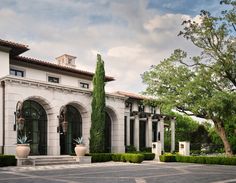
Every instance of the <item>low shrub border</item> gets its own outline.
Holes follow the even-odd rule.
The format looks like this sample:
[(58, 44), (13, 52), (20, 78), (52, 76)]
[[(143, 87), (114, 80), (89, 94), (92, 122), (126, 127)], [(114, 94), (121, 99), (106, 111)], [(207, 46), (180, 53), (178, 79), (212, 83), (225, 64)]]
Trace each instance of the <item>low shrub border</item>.
[(153, 153), (145, 152), (143, 153), (139, 153), (143, 155), (144, 155), (144, 160), (153, 160), (155, 158), (155, 154)]
[(176, 156), (174, 155), (160, 155), (159, 157), (161, 162), (176, 162)]
[(92, 163), (95, 162), (103, 162), (112, 161), (112, 154), (110, 153), (89, 153), (91, 154), (86, 154), (87, 156), (91, 156), (91, 159)]
[(144, 160), (144, 155), (142, 154), (126, 153), (117, 154), (107, 153), (91, 153), (86, 155), (92, 156), (92, 162), (101, 162), (114, 161), (118, 162), (119, 161), (123, 162), (140, 163)]
[(170, 155), (162, 155), (158, 157), (160, 157), (160, 161), (165, 162), (179, 162), (192, 163), (209, 164), (229, 165), (236, 165), (236, 157), (220, 157), (202, 156), (188, 156)]
[(0, 167), (9, 166), (16, 166), (16, 159), (14, 155), (0, 155)]

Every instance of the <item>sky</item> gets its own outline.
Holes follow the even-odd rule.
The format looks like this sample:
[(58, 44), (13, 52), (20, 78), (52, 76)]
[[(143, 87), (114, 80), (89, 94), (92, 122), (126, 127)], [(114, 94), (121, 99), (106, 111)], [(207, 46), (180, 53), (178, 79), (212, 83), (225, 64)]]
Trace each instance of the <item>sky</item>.
[(5, 39), (29, 45), (30, 50), (22, 55), (48, 61), (55, 62), (55, 58), (65, 53), (72, 55), (77, 57), (76, 62), (78, 69), (94, 72), (96, 65), (96, 54), (100, 53), (105, 63), (105, 67), (106, 75), (113, 76), (116, 80), (106, 85), (106, 90), (110, 92), (115, 91), (125, 91), (139, 93), (145, 90), (145, 85), (142, 83), (141, 74), (150, 69), (151, 65), (155, 65), (165, 58), (169, 57), (173, 50), (179, 48), (185, 50), (191, 55), (198, 55), (200, 50), (193, 46), (192, 43), (177, 35), (182, 28), (181, 24), (184, 19), (193, 19), (197, 20), (199, 13), (202, 9), (208, 10), (214, 14), (219, 10), (219, 0), (20, 0), (1, 0), (0, 5), (0, 39)]

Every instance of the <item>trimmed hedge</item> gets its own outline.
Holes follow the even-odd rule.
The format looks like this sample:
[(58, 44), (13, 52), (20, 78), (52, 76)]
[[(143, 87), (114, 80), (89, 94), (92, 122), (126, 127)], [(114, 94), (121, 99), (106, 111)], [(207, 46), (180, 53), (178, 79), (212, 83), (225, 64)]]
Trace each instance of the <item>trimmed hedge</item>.
[(112, 161), (112, 154), (110, 153), (91, 153), (87, 155), (91, 156), (91, 161), (94, 162), (103, 162)]
[(0, 155), (0, 167), (9, 166), (16, 166), (16, 159), (14, 155)]
[(154, 153), (150, 153), (146, 152), (147, 153), (142, 153), (140, 154), (144, 155), (144, 160), (153, 160), (155, 158), (155, 154)]
[(160, 155), (159, 157), (161, 162), (176, 162), (176, 156), (174, 155)]
[(125, 153), (121, 155), (121, 161), (125, 162), (136, 163), (141, 163), (144, 159), (144, 155), (142, 154), (137, 154)]
[(121, 162), (119, 161), (123, 162), (140, 163), (144, 160), (144, 155), (142, 154), (140, 154), (127, 153), (119, 154), (103, 153), (91, 153), (87, 155), (93, 156), (92, 157), (92, 162), (103, 162), (112, 161)]
[(229, 165), (236, 165), (236, 157), (220, 157), (200, 156), (188, 156), (170, 155), (161, 155), (160, 157), (160, 161), (165, 162), (179, 162), (192, 163), (209, 164)]

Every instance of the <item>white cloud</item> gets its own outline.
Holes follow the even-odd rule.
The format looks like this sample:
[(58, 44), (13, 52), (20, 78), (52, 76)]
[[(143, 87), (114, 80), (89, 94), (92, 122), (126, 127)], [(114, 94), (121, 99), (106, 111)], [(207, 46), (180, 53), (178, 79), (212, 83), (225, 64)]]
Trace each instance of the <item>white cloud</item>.
[[(106, 86), (110, 90), (123, 90), (127, 91), (140, 92), (144, 87), (141, 80), (140, 74), (149, 69), (151, 65), (158, 64), (160, 60), (170, 55), (175, 48), (183, 48), (192, 53), (196, 53), (195, 49), (185, 39), (176, 36), (181, 28), (182, 19), (190, 17), (189, 15), (175, 14), (168, 14), (159, 15), (158, 12), (146, 8), (147, 4), (147, 0), (123, 1), (113, 1), (105, 0), (101, 3), (94, 1), (75, 1), (71, 0), (57, 1), (46, 0), (35, 3), (29, 0), (22, 2), (16, 1), (15, 6), (2, 5), (0, 9), (0, 15), (1, 19), (0, 24), (0, 38), (16, 41), (28, 44), (31, 50), (25, 53), (25, 55), (38, 58), (44, 60), (54, 61), (56, 57), (64, 53), (68, 53), (77, 57), (78, 68), (94, 72), (96, 61), (96, 54), (101, 53), (104, 61), (107, 74), (115, 77), (116, 81), (110, 83)], [(105, 17), (103, 20), (100, 16)]]

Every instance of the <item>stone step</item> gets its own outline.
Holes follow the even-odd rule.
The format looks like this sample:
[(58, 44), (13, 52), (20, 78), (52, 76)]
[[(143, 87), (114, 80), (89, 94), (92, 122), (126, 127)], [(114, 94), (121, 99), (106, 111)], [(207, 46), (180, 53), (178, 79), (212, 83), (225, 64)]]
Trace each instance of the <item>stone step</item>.
[(42, 161), (37, 162), (36, 160), (35, 165), (36, 166), (44, 166), (57, 165), (72, 164), (79, 164), (79, 162), (76, 162), (75, 160), (73, 161), (55, 161), (41, 162)]
[(35, 166), (51, 165), (66, 164), (74, 164), (79, 163), (71, 156), (39, 156), (37, 157), (32, 157), (35, 161)]
[(82, 157), (72, 156), (67, 155), (65, 156), (29, 156), (28, 158), (18, 159), (17, 160), (17, 166), (42, 166), (55, 165), (72, 164), (86, 164), (91, 163), (91, 158), (90, 156), (86, 156)]

